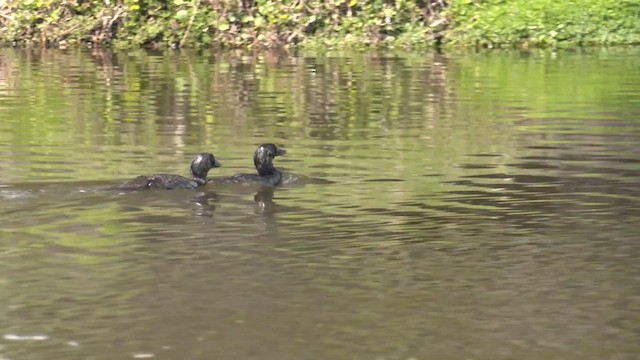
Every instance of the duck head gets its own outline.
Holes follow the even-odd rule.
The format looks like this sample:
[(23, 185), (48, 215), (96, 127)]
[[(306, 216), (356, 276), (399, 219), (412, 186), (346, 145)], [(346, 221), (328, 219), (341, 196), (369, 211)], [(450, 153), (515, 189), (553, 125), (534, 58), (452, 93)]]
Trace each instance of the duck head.
[(195, 156), (191, 164), (191, 173), (194, 179), (199, 179), (206, 180), (207, 174), (210, 169), (220, 167), (222, 166), (220, 162), (215, 158), (213, 154), (209, 153), (200, 153)]
[(257, 170), (259, 175), (268, 175), (272, 174), (277, 171), (273, 165), (273, 160), (276, 156), (280, 156), (285, 154), (287, 152), (283, 149), (279, 149), (276, 145), (272, 144), (261, 144), (256, 150), (254, 156), (254, 164)]

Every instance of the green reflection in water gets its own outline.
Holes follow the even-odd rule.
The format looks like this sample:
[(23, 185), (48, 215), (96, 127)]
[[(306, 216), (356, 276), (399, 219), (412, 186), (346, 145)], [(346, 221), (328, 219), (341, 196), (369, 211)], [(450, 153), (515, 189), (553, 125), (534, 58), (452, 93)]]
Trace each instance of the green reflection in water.
[[(5, 183), (116, 180), (154, 172), (188, 173), (188, 162), (193, 152), (212, 151), (222, 159), (226, 167), (214, 171), (213, 176), (252, 170), (250, 158), (256, 143), (275, 140), (290, 150), (290, 156), (278, 161), (286, 170), (345, 183), (363, 180), (403, 180), (368, 184), (364, 189), (347, 194), (354, 202), (376, 208), (453, 189), (445, 180), (483, 172), (508, 173), (510, 160), (527, 154), (526, 146), (575, 142), (564, 135), (579, 134), (619, 134), (619, 129), (611, 126), (608, 104), (617, 104), (620, 112), (635, 96), (624, 89), (639, 81), (636, 50), (588, 52), (481, 53), (476, 55), (400, 54), (363, 54), (320, 57), (291, 57), (275, 54), (248, 55), (239, 53), (214, 54), (168, 53), (159, 55), (140, 51), (124, 54), (93, 52), (27, 51), (7, 49), (2, 51), (2, 87), (3, 99), (2, 142), (14, 154), (0, 178)], [(299, 192), (300, 199), (315, 201), (335, 196), (333, 188)], [(470, 154), (499, 154), (489, 161), (469, 158)], [(627, 118), (626, 130), (637, 133), (637, 123)], [(446, 199), (436, 197), (429, 199), (433, 205), (445, 205)], [(600, 107), (595, 113), (582, 111), (585, 104)], [(476, 170), (463, 166), (476, 162), (488, 168)], [(485, 206), (466, 204), (470, 208)]]

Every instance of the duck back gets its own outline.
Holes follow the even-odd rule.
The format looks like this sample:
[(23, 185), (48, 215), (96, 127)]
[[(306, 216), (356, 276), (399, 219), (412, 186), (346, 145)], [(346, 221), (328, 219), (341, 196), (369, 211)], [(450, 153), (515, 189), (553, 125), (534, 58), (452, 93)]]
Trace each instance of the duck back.
[(139, 176), (120, 185), (119, 188), (125, 190), (138, 190), (155, 188), (168, 189), (190, 189), (198, 187), (198, 183), (191, 179), (179, 175), (169, 174), (159, 174), (151, 176)]

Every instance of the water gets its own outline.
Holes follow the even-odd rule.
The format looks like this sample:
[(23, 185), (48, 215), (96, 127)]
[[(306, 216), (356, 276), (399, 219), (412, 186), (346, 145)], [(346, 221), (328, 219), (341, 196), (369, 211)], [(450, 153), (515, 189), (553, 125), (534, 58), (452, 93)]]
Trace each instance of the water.
[[(639, 49), (592, 50), (575, 52), (407, 54), (298, 55), (223, 53), (122, 53), (0, 49), (0, 359), (95, 359), (116, 358), (207, 359), (638, 359), (640, 352), (640, 72)], [(220, 176), (252, 171), (251, 153), (262, 142), (274, 142), (288, 150), (275, 164), (298, 180), (286, 189), (209, 187), (192, 190), (123, 193), (107, 189), (137, 175), (161, 172), (187, 175), (190, 158), (197, 152), (212, 151), (224, 165), (209, 175)]]

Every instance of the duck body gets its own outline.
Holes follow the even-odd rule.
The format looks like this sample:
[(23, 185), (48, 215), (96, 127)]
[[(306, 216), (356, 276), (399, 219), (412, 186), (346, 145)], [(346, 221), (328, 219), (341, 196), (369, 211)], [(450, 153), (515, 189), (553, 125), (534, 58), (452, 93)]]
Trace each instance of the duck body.
[(172, 189), (192, 189), (198, 187), (199, 185), (195, 180), (178, 175), (170, 174), (155, 174), (157, 175), (148, 176), (142, 175), (137, 177), (122, 184), (120, 187), (126, 189), (149, 189), (153, 188)]
[(173, 174), (158, 174), (149, 176), (141, 175), (120, 185), (118, 188), (124, 190), (162, 189), (192, 189), (207, 184), (207, 175), (210, 169), (222, 166), (215, 158), (213, 154), (207, 153), (200, 153), (193, 158), (191, 165), (191, 178)]
[(223, 178), (210, 179), (209, 182), (211, 183), (224, 184), (229, 184), (252, 185), (259, 184), (271, 186), (277, 186), (281, 184), (282, 180), (282, 173), (276, 169), (276, 171), (272, 174), (267, 175), (245, 174), (236, 174), (229, 177)]
[(271, 186), (277, 186), (281, 184), (282, 180), (282, 173), (273, 165), (273, 161), (276, 156), (284, 155), (287, 151), (278, 148), (273, 144), (261, 144), (255, 151), (253, 159), (258, 174), (236, 174), (229, 177), (210, 179), (207, 182), (219, 184), (229, 184), (252, 185), (259, 184)]

